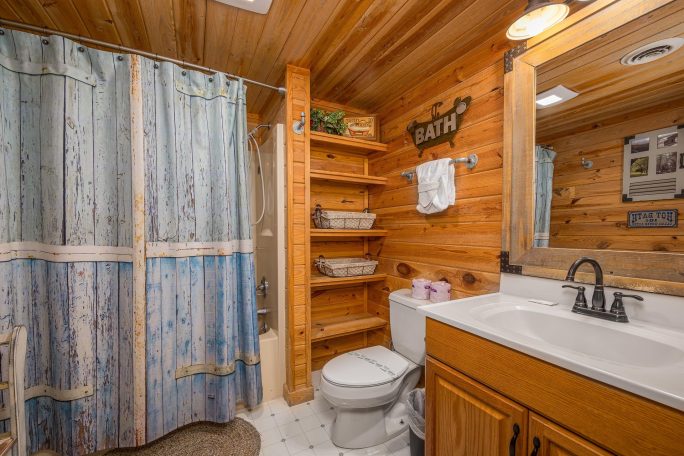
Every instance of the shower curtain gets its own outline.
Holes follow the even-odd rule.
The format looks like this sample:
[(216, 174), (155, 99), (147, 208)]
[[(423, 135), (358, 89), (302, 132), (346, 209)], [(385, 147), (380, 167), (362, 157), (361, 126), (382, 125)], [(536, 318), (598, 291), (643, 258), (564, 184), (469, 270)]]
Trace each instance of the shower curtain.
[(537, 145), (535, 151), (536, 155), (535, 170), (536, 170), (535, 215), (534, 247), (549, 247), (550, 228), (551, 206), (553, 191), (553, 184), (554, 162), (556, 154), (553, 150)]
[[(29, 335), (26, 368), (26, 415), (29, 451), (50, 450), (68, 456), (135, 444), (133, 376), (145, 375), (146, 441), (195, 420), (229, 421), (233, 417), (237, 401), (255, 406), (261, 396), (253, 264), (246, 181), (244, 86), (219, 75), (207, 76), (141, 59), (144, 133), (146, 280), (146, 321), (145, 372), (134, 372), (133, 223), (141, 215), (133, 209), (131, 126), (131, 56), (93, 50), (57, 36), (44, 37), (8, 30), (0, 31), (0, 332), (8, 332), (12, 325), (25, 324)], [(8, 397), (0, 395), (0, 421), (7, 418)], [(0, 352), (0, 376), (7, 376), (7, 355)]]
[(144, 60), (142, 67), (143, 102), (145, 129), (145, 181), (147, 259), (147, 441), (151, 440), (188, 423), (204, 420), (226, 422), (234, 416), (237, 401), (254, 407), (261, 399), (255, 278), (248, 197), (245, 90), (241, 81), (229, 81), (224, 76), (187, 72), (171, 64)]

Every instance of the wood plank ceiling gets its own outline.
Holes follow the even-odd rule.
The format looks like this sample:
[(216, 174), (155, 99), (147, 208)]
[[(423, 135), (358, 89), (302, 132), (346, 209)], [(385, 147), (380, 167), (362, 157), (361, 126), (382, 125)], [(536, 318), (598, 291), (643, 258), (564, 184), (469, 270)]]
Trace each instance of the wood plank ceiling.
[[(349, 105), (371, 112), (418, 84), (424, 83), (431, 75), (469, 50), (504, 30), (525, 7), (525, 0), (274, 0), (268, 15), (260, 15), (208, 0), (0, 0), (0, 17), (7, 19), (95, 38), (222, 70), (275, 85), (282, 84), (287, 63), (312, 68), (312, 95), (316, 98)], [(249, 112), (261, 113), (275, 93), (252, 88), (248, 93)]]

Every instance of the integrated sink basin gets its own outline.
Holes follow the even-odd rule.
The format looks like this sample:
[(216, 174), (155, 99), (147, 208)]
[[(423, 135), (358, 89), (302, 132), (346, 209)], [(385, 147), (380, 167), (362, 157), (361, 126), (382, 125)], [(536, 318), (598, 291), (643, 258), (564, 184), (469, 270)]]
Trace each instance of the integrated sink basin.
[(487, 305), (471, 310), (474, 317), (487, 325), (536, 339), (543, 342), (584, 355), (611, 362), (642, 367), (656, 367), (673, 364), (684, 360), (684, 349), (658, 341), (658, 334), (654, 334), (637, 327), (633, 328), (623, 324), (608, 325), (584, 318), (578, 318), (572, 313), (541, 309), (539, 304), (522, 305), (503, 304), (499, 305)]
[(570, 305), (546, 306), (521, 297), (497, 293), (420, 307), (419, 311), (428, 317), (600, 381), (684, 411), (684, 332), (635, 320), (628, 323), (611, 322), (573, 313)]

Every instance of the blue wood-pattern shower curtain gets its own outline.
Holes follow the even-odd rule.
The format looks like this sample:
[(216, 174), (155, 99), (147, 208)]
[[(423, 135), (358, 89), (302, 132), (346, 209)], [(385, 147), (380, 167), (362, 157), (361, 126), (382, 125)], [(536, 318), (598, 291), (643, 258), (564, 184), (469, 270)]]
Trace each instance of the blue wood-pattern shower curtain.
[(185, 71), (171, 64), (143, 60), (142, 75), (145, 134), (145, 183), (147, 255), (147, 441), (153, 440), (185, 424), (204, 420), (226, 422), (233, 418), (237, 401), (254, 407), (262, 398), (256, 317), (256, 296), (248, 194), (245, 88), (241, 81), (231, 81), (224, 76)]
[(535, 220), (534, 247), (549, 247), (550, 237), (551, 203), (552, 205), (553, 189), (554, 160), (556, 156), (556, 152), (543, 146), (537, 145), (535, 149)]
[[(66, 455), (80, 455), (107, 448), (134, 445), (133, 343), (132, 182), (130, 128), (130, 56), (94, 50), (56, 36), (44, 37), (3, 29), (0, 44), (0, 333), (19, 323), (27, 326), (29, 336), (26, 369), (27, 425), (30, 452), (47, 449)], [(147, 277), (147, 441), (186, 423), (202, 419), (228, 421), (238, 400), (253, 406), (261, 398), (254, 293), (253, 263), (246, 195), (244, 93), (241, 83), (218, 76), (209, 77), (144, 60)], [(0, 396), (0, 420), (7, 417), (7, 396)], [(7, 375), (7, 356), (1, 356), (0, 375)]]
[[(87, 49), (59, 37), (43, 37), (6, 30), (0, 37), (0, 294), (0, 333), (9, 331), (12, 325), (24, 324), (28, 331), (28, 348), (25, 377), (29, 450), (50, 449), (60, 454), (78, 454), (113, 445), (132, 443), (132, 343), (131, 197), (129, 79), (129, 58)], [(2, 374), (7, 375), (7, 356), (2, 357)], [(9, 402), (4, 394), (2, 412)]]

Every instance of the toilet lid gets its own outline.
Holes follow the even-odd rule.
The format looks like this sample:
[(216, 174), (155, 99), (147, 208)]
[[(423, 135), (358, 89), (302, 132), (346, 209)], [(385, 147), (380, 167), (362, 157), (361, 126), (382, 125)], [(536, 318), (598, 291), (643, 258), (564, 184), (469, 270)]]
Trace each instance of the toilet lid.
[(336, 357), (324, 365), (321, 375), (328, 381), (339, 386), (357, 387), (376, 386), (391, 382), (403, 375), (409, 366), (409, 362), (398, 354), (382, 346), (375, 346), (346, 353)]

